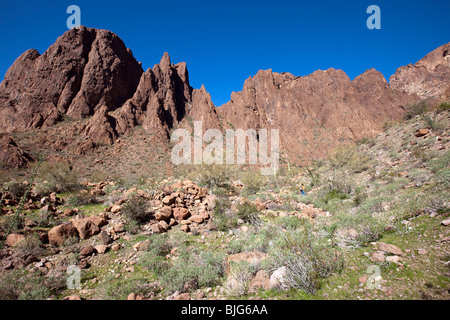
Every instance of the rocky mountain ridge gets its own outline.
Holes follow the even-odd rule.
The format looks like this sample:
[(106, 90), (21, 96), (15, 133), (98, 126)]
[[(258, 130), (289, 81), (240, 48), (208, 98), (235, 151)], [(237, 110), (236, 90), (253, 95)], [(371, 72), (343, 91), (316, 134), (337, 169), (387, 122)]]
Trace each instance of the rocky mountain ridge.
[[(343, 70), (319, 70), (305, 77), (296, 77), (291, 74), (260, 70), (255, 76), (245, 80), (242, 92), (233, 92), (229, 102), (217, 109), (205, 87), (194, 89), (190, 86), (186, 63), (173, 64), (166, 52), (159, 63), (145, 72), (119, 37), (110, 31), (83, 27), (65, 32), (42, 56), (35, 50), (29, 50), (20, 56), (10, 68), (0, 86), (0, 132), (11, 134), (18, 132), (38, 132), (46, 127), (49, 132), (31, 145), (36, 149), (45, 148), (81, 155), (91, 151), (101, 145), (113, 145), (118, 138), (132, 134), (134, 128), (140, 126), (160, 141), (168, 141), (171, 130), (181, 127), (192, 128), (192, 121), (203, 120), (203, 130), (232, 128), (253, 129), (267, 128), (280, 129), (281, 152), (292, 161), (322, 157), (339, 142), (351, 142), (379, 133), (383, 121), (401, 119), (407, 105), (428, 98), (447, 99), (450, 92), (449, 43), (440, 47), (415, 64), (400, 68), (391, 78), (389, 84), (380, 72), (371, 69), (351, 81)], [(58, 139), (48, 136), (57, 129), (63, 134)]]

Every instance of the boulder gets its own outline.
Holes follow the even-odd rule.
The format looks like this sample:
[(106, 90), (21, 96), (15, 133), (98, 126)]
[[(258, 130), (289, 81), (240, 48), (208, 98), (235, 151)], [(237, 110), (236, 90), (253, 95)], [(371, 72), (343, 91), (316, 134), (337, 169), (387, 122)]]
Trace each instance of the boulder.
[(263, 288), (261, 289), (267, 290), (269, 289), (270, 279), (266, 271), (264, 270), (259, 270), (256, 274), (254, 278), (249, 282), (248, 289), (249, 293), (255, 293), (258, 289)]
[(383, 242), (378, 242), (378, 249), (384, 252), (386, 252), (395, 255), (399, 255), (399, 256), (403, 255), (403, 253), (401, 249), (400, 249), (396, 246), (391, 244), (387, 244)]
[(88, 245), (88, 246), (83, 247), (80, 252), (80, 255), (83, 256), (90, 256), (96, 252), (96, 250), (92, 245)]
[(73, 225), (67, 224), (61, 224), (63, 225), (56, 226), (51, 229), (48, 233), (48, 239), (50, 244), (55, 246), (59, 246), (64, 243), (67, 239), (69, 239), (73, 237), (79, 237), (79, 233), (77, 229)]
[(282, 288), (284, 284), (287, 268), (283, 266), (275, 271), (274, 271), (270, 277), (268, 285), (268, 289)]
[(172, 214), (172, 208), (168, 206), (164, 206), (164, 207), (160, 209), (155, 213), (155, 217), (158, 221), (165, 220), (166, 220), (170, 218)]
[(14, 247), (16, 246), (25, 239), (24, 235), (18, 234), (9, 234), (6, 239), (6, 244), (10, 247)]
[(100, 231), (99, 227), (93, 222), (90, 220), (86, 218), (82, 218), (76, 217), (76, 218), (71, 220), (72, 224), (78, 231), (79, 235), (81, 239), (88, 239), (94, 235), (98, 234)]
[(427, 135), (429, 133), (429, 129), (423, 128), (425, 129), (420, 129), (416, 130), (415, 135), (417, 137), (421, 137)]
[(179, 221), (187, 219), (190, 215), (190, 213), (188, 209), (186, 208), (174, 208), (173, 211), (173, 215), (175, 219)]

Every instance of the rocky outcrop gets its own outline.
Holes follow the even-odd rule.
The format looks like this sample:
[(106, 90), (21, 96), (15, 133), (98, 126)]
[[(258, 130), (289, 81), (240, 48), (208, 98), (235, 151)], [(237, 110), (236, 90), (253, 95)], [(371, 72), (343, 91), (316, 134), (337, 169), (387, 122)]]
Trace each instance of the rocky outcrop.
[(422, 99), (436, 98), (442, 101), (450, 97), (450, 42), (443, 45), (431, 52), (414, 64), (409, 64), (398, 69), (395, 74), (390, 77), (390, 84), (393, 89), (407, 92), (411, 94), (415, 94)]
[(13, 140), (10, 135), (6, 134), (0, 134), (0, 167), (8, 169), (11, 168), (18, 168), (26, 166), (28, 162), (35, 160), (20, 148), (17, 145)]
[(254, 77), (247, 79), (241, 92), (233, 92), (230, 101), (219, 108), (219, 113), (227, 122), (238, 128), (249, 129), (272, 128), (280, 130), (280, 150), (288, 151), (287, 156), (294, 160), (298, 156), (305, 158), (316, 158), (324, 155), (327, 150), (335, 146), (336, 141), (352, 141), (371, 136), (380, 131), (382, 120), (400, 118), (404, 110), (403, 106), (417, 98), (391, 89), (382, 74), (372, 69), (357, 77), (352, 82), (343, 71), (332, 68), (324, 71), (320, 70), (304, 77), (296, 77), (288, 73), (276, 73), (271, 70), (259, 71)]
[(0, 86), (0, 131), (10, 132), (16, 130), (25, 130), (53, 125), (65, 115), (76, 118), (80, 118), (93, 115), (101, 106), (106, 105), (110, 111), (119, 107), (134, 94), (143, 70), (140, 64), (134, 59), (131, 50), (127, 49), (121, 39), (110, 31), (82, 27), (70, 30), (65, 33), (41, 55), (35, 50), (28, 50), (17, 59), (7, 72)]

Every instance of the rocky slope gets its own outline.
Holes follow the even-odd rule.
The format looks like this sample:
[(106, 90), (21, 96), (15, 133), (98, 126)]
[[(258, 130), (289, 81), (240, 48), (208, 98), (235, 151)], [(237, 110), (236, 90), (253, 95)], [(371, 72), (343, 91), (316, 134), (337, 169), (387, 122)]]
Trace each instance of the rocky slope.
[(422, 99), (436, 98), (444, 101), (450, 94), (450, 42), (441, 46), (428, 54), (416, 63), (401, 67), (397, 70), (395, 74), (390, 77), (390, 84), (392, 88), (414, 94), (418, 95)]
[[(171, 130), (178, 128), (192, 129), (193, 120), (203, 120), (203, 130), (233, 128), (251, 129), (270, 128), (280, 129), (281, 154), (292, 161), (323, 157), (338, 142), (351, 142), (379, 133), (384, 120), (400, 119), (407, 105), (423, 98), (438, 95), (441, 99), (449, 85), (448, 44), (437, 49), (414, 65), (400, 68), (388, 83), (380, 72), (371, 69), (351, 81), (342, 70), (320, 70), (302, 78), (288, 73), (275, 73), (270, 70), (260, 71), (253, 77), (246, 80), (242, 91), (231, 94), (231, 101), (217, 109), (204, 86), (197, 90), (190, 86), (186, 63), (173, 64), (166, 52), (159, 63), (145, 72), (118, 36), (109, 31), (82, 27), (65, 32), (42, 56), (35, 50), (28, 50), (18, 58), (8, 71), (0, 86), (0, 132), (12, 133), (18, 145), (33, 155), (38, 150), (45, 150), (50, 154), (57, 151), (73, 157), (88, 154), (102, 146), (114, 145), (121, 137), (133, 135), (136, 127), (142, 127), (156, 144), (168, 144)], [(102, 157), (105, 153), (98, 151), (96, 156)]]

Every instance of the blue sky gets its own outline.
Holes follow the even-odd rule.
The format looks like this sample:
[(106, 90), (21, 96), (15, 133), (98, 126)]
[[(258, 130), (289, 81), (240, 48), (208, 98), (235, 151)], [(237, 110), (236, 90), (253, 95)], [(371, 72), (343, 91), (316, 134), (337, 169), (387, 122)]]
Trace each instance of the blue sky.
[[(303, 76), (320, 69), (336, 68), (344, 70), (351, 79), (371, 68), (381, 71), (387, 79), (401, 66), (415, 62), (439, 46), (450, 41), (450, 26), (448, 18), (450, 10), (450, 0), (369, 0), (341, 0), (327, 1), (279, 0), (175, 1), (115, 1), (82, 1), (70, 0), (46, 1), (0, 0), (0, 80), (17, 57), (27, 49), (33, 48), (42, 53), (62, 34), (67, 30), (66, 21), (69, 16), (65, 11), (72, 3), (81, 7), (81, 25), (110, 30), (119, 35), (128, 47), (132, 49), (137, 60), (142, 62), (145, 70), (158, 62), (165, 51), (169, 52), (173, 63), (187, 61), (191, 84), (195, 88), (200, 88), (203, 83), (217, 107), (228, 101), (232, 91), (240, 91), (245, 80), (261, 69), (271, 69), (276, 72), (289, 72), (297, 76)], [(381, 8), (381, 30), (369, 30), (366, 26), (366, 21), (370, 15), (366, 13), (367, 7), (374, 4)]]

